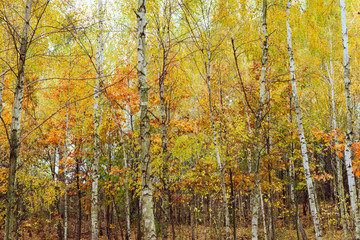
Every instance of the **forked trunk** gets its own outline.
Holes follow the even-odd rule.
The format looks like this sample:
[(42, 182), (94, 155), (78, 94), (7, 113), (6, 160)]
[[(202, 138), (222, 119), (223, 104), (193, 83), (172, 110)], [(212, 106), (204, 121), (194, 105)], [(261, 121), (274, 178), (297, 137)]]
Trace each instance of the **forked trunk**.
[(260, 178), (259, 171), (261, 156), (262, 142), (260, 138), (261, 136), (261, 125), (263, 118), (263, 113), (267, 94), (266, 85), (266, 76), (268, 57), (268, 41), (267, 18), (267, 0), (263, 0), (262, 11), (261, 15), (262, 27), (262, 52), (261, 65), (260, 88), (260, 96), (258, 106), (255, 114), (255, 118), (254, 141), (255, 141), (254, 148), (252, 154), (251, 172), (254, 176), (254, 188), (252, 191), (251, 198), (252, 230), (252, 239), (257, 240), (259, 236), (259, 215), (261, 191), (260, 190)]

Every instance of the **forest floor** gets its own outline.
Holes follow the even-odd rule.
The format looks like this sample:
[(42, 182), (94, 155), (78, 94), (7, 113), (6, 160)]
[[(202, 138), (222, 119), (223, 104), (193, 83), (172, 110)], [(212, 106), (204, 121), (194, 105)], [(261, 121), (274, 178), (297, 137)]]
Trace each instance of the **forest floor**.
[[(54, 240), (59, 239), (57, 232), (57, 226), (48, 224), (40, 225), (41, 224), (30, 226), (33, 230), (30, 235), (28, 231), (24, 231), (18, 236), (17, 240)], [(277, 219), (275, 222), (275, 229), (276, 239), (285, 240), (297, 240), (297, 233), (291, 218), (287, 218)], [(326, 218), (322, 218), (323, 225), (323, 238), (325, 240), (344, 240), (343, 231), (335, 226), (340, 224), (335, 224), (332, 219), (325, 220)], [(198, 224), (195, 229), (195, 240), (215, 240), (219, 234), (225, 237), (225, 228), (222, 228), (222, 232), (217, 232), (213, 226), (211, 230), (208, 225), (206, 229), (206, 235), (204, 226)], [(175, 225), (175, 232), (176, 240), (188, 240), (192, 239), (191, 228), (189, 225)], [(310, 213), (305, 216), (301, 216), (301, 221), (304, 229), (309, 240), (315, 239), (314, 228), (311, 220)], [(251, 239), (251, 225), (244, 227), (237, 226), (236, 237), (239, 240), (246, 240)], [(77, 239), (77, 228), (76, 217), (70, 219), (68, 239), (74, 240)], [(91, 235), (89, 221), (82, 221), (82, 240), (91, 240)], [(123, 235), (119, 229), (119, 226), (112, 225), (112, 235), (111, 239), (116, 240), (120, 240), (124, 239)], [(101, 222), (100, 240), (110, 239), (106, 233), (105, 222)], [(136, 227), (134, 226), (132, 233), (132, 239), (136, 240)], [(169, 239), (173, 240), (171, 226), (169, 229)], [(263, 231), (262, 224), (260, 224), (260, 236), (263, 236)], [(0, 239), (3, 239), (3, 228), (0, 231)], [(231, 239), (233, 239), (233, 231), (232, 233)], [(328, 222), (332, 222), (329, 226)], [(348, 238), (351, 238), (350, 233)]]
[[(45, 227), (41, 230), (36, 233), (34, 233), (30, 236), (28, 232), (25, 232), (17, 239), (22, 240), (54, 240), (59, 239), (57, 235), (57, 230), (54, 225), (54, 228), (52, 229)], [(287, 240), (297, 240), (297, 231), (293, 228), (288, 225), (283, 227), (277, 226), (276, 231), (276, 239)], [(212, 232), (208, 227), (207, 229), (206, 236), (203, 225), (197, 225), (195, 233), (195, 239), (200, 240), (214, 240), (218, 238), (213, 228)], [(176, 240), (191, 240), (191, 226), (186, 225), (175, 226)], [(343, 240), (343, 234), (342, 230), (330, 229), (325, 229), (323, 240)], [(250, 226), (245, 228), (243, 227), (237, 227), (237, 235), (236, 239), (241, 240), (246, 240), (251, 239), (251, 230)], [(89, 224), (84, 224), (82, 231), (82, 240), (91, 240), (90, 228)], [(306, 222), (304, 222), (304, 228), (306, 233), (309, 240), (315, 239), (313, 228)], [(71, 224), (69, 230), (73, 233), (69, 235), (68, 239), (77, 239), (75, 230), (76, 226), (75, 222)], [(123, 239), (121, 235), (120, 231), (116, 234), (118, 238), (115, 238), (115, 233), (113, 228), (112, 239), (117, 240), (115, 239), (121, 240)], [(102, 235), (99, 240), (104, 240), (109, 239), (106, 234), (105, 230), (103, 228)], [(136, 239), (135, 230), (132, 233), (132, 240)], [(169, 239), (173, 240), (172, 239), (171, 229), (169, 229)], [(261, 228), (260, 232), (260, 236), (263, 236), (263, 231)], [(223, 231), (221, 236), (225, 236), (225, 232)], [(3, 235), (1, 233), (0, 239), (3, 239)], [(277, 221), (277, 225), (280, 224)], [(233, 239), (233, 236), (230, 237)]]

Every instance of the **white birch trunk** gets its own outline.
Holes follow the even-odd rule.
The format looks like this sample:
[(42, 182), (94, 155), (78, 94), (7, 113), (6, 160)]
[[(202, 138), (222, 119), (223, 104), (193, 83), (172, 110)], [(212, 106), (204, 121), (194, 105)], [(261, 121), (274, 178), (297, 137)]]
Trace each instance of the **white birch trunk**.
[[(210, 110), (211, 122), (213, 133), (213, 140), (215, 147), (215, 152), (218, 165), (218, 169), (220, 176), (220, 183), (222, 192), (223, 206), (225, 218), (226, 239), (230, 240), (231, 231), (230, 228), (230, 221), (228, 205), (228, 201), (226, 192), (225, 177), (225, 172), (226, 166), (222, 166), (223, 164), (221, 158), (220, 149), (218, 141), (218, 132), (216, 131), (214, 113), (213, 105), (212, 101), (211, 72), (211, 54), (210, 31), (210, 8), (207, 11), (207, 24), (206, 28), (207, 40), (207, 57), (207, 61), (205, 62), (206, 70), (206, 82), (208, 87), (209, 99), (209, 106)], [(209, 3), (209, 8), (211, 5)]]
[(261, 75), (260, 78), (260, 94), (259, 101), (255, 117), (254, 144), (254, 149), (252, 155), (252, 162), (251, 171), (254, 175), (254, 189), (252, 190), (251, 201), (252, 225), (251, 229), (252, 233), (252, 240), (257, 240), (259, 233), (259, 220), (260, 198), (260, 178), (259, 171), (261, 156), (262, 143), (260, 137), (261, 124), (263, 119), (263, 113), (265, 101), (267, 95), (266, 84), (266, 78), (268, 55), (268, 42), (267, 19), (267, 0), (263, 0), (262, 12), (261, 14), (262, 34), (261, 38), (262, 42)]
[(138, 60), (137, 68), (138, 72), (138, 77), (140, 101), (140, 132), (141, 150), (140, 154), (142, 187), (141, 192), (141, 199), (142, 215), (144, 231), (144, 240), (156, 240), (156, 235), (155, 222), (153, 208), (153, 190), (152, 181), (151, 158), (150, 152), (151, 142), (151, 129), (149, 115), (149, 90), (147, 82), (147, 72), (146, 49), (146, 27), (147, 23), (146, 18), (146, 0), (138, 0), (137, 17), (137, 38)]
[(208, 82), (209, 100), (211, 119), (213, 134), (213, 140), (215, 147), (216, 158), (217, 160), (220, 177), (220, 181), (222, 193), (223, 202), (223, 206), (225, 217), (226, 238), (226, 239), (230, 239), (231, 232), (230, 227), (230, 220), (228, 206), (228, 200), (226, 195), (225, 176), (225, 167), (222, 166), (222, 163), (220, 151), (217, 135), (217, 132), (215, 127), (215, 123), (213, 109), (212, 102), (211, 97), (212, 99), (211, 89), (210, 76), (208, 76)]
[(168, 122), (170, 121), (168, 111), (165, 94), (166, 89), (165, 84), (168, 72), (168, 61), (169, 53), (171, 49), (170, 40), (171, 42), (170, 33), (170, 27), (172, 15), (172, 6), (170, 1), (164, 1), (164, 7), (163, 11), (164, 21), (163, 32), (160, 31), (160, 26), (158, 27), (159, 43), (159, 96), (160, 100), (161, 134), (162, 161), (162, 178), (163, 186), (162, 209), (163, 213), (162, 222), (162, 240), (168, 240), (168, 230), (170, 215), (170, 201), (168, 167), (169, 169), (168, 162), (170, 157), (170, 153), (168, 151)]
[(262, 212), (263, 223), (264, 235), (264, 240), (268, 240), (268, 234), (266, 222), (266, 217), (264, 205), (263, 200), (263, 196), (261, 188), (261, 184), (259, 187), (260, 187), (260, 198), (261, 196), (260, 200)]
[(7, 199), (7, 207), (4, 238), (6, 240), (13, 240), (13, 230), (15, 222), (16, 187), (15, 181), (16, 175), (17, 162), (19, 155), (20, 145), (21, 143), (19, 138), (21, 122), (21, 114), (23, 98), (24, 84), (25, 66), (26, 56), (28, 48), (28, 42), (30, 27), (30, 21), (31, 9), (33, 1), (31, 0), (27, 0), (25, 8), (24, 25), (23, 31), (21, 36), (18, 60), (18, 70), (16, 82), (16, 86), (14, 96), (14, 100), (12, 113), (10, 143), (9, 170), (8, 178)]
[[(67, 94), (66, 119), (65, 134), (64, 153), (65, 151), (64, 158), (64, 209), (64, 240), (68, 240), (68, 203), (67, 184), (68, 186), (67, 179), (67, 162), (69, 155), (70, 157), (69, 146), (69, 105), (68, 107), (69, 101), (69, 89), (68, 87)], [(69, 41), (69, 68), (68, 81), (68, 85), (70, 85), (71, 74), (72, 66), (72, 57), (71, 38)]]
[(124, 172), (125, 176), (125, 180), (124, 184), (125, 188), (125, 202), (126, 220), (126, 238), (127, 240), (131, 240), (131, 231), (130, 212), (130, 200), (129, 191), (128, 186), (129, 188), (128, 175), (128, 161), (127, 154), (125, 148), (122, 130), (121, 133), (121, 141), (123, 154), (124, 160), (124, 167), (125, 171)]
[[(64, 152), (65, 150), (64, 159), (64, 240), (68, 240), (68, 205), (67, 180), (67, 166), (68, 168), (67, 162), (69, 155), (69, 132), (68, 134), (69, 128), (69, 108), (67, 105), (66, 112), (66, 118), (65, 137), (65, 141)], [(71, 71), (71, 50), (70, 53), (70, 66), (69, 71)], [(67, 103), (68, 105), (69, 101), (67, 98)], [(70, 77), (70, 72), (69, 74), (69, 79)]]
[[(293, 173), (294, 173), (294, 163), (291, 155), (290, 159), (289, 168), (289, 177), (291, 182), (290, 185), (290, 196), (292, 205), (296, 212), (295, 211), (296, 216), (296, 220), (295, 218), (296, 224), (298, 221), (298, 213), (295, 204), (296, 206), (295, 197), (295, 177)], [(298, 232), (298, 229), (297, 230)]]
[[(341, 160), (337, 155), (336, 153), (335, 153), (337, 173), (337, 186), (336, 188), (339, 200), (339, 205), (341, 217), (342, 225), (343, 229), (344, 239), (347, 239), (347, 234), (346, 213), (346, 204), (344, 190), (343, 177), (342, 164)], [(333, 72), (333, 66), (332, 59), (330, 59), (330, 73), (328, 69), (328, 78), (330, 82), (331, 92), (331, 98), (332, 120), (332, 125), (333, 131), (336, 131), (337, 127), (336, 108), (335, 99), (334, 84), (335, 84)], [(336, 136), (335, 140), (336, 144), (338, 144), (338, 140)], [(332, 45), (332, 40), (331, 42), (331, 47)]]
[(2, 116), (3, 106), (3, 96), (4, 90), (5, 78), (6, 70), (3, 70), (1, 75), (0, 86), (0, 117)]
[(315, 191), (311, 177), (306, 142), (303, 126), (302, 119), (301, 109), (299, 104), (297, 90), (295, 72), (295, 64), (292, 46), (292, 41), (290, 21), (290, 10), (292, 2), (289, 0), (288, 2), (286, 14), (287, 16), (287, 40), (289, 56), (290, 64), (291, 81), (292, 87), (294, 105), (296, 113), (297, 123), (301, 147), (301, 151), (303, 160), (304, 175), (306, 180), (309, 198), (310, 209), (315, 229), (316, 239), (318, 240), (322, 239), (322, 234), (320, 220), (318, 216), (318, 212), (316, 206), (316, 202)]
[(354, 174), (352, 166), (352, 160), (351, 156), (352, 152), (351, 149), (353, 138), (353, 128), (352, 109), (351, 92), (350, 85), (351, 87), (350, 72), (349, 54), (348, 37), (348, 32), (346, 20), (346, 5), (345, 0), (340, 0), (341, 16), (342, 33), (343, 41), (343, 60), (344, 76), (345, 92), (347, 115), (347, 130), (345, 140), (345, 147), (344, 158), (347, 172), (349, 189), (352, 212), (355, 221), (355, 225), (356, 239), (360, 239), (360, 217), (358, 207), (358, 201)]
[(99, 224), (98, 220), (99, 210), (98, 201), (99, 203), (99, 198), (98, 194), (99, 188), (98, 184), (99, 178), (99, 170), (100, 148), (100, 136), (101, 114), (101, 108), (103, 72), (103, 63), (104, 59), (103, 54), (104, 49), (103, 34), (104, 10), (102, 0), (98, 0), (98, 6), (97, 10), (98, 18), (97, 41), (96, 66), (97, 80), (94, 91), (94, 152), (93, 150), (94, 157), (94, 161), (92, 167), (92, 180), (91, 203), (91, 240), (99, 240)]
[[(0, 84), (0, 117), (2, 117), (3, 107), (3, 95), (5, 87), (5, 76), (7, 72), (5, 63), (2, 67), (1, 77)], [(7, 39), (7, 34), (5, 31), (3, 38), (6, 39)], [(6, 51), (7, 47), (5, 46), (4, 47), (4, 51)], [(2, 124), (0, 121), (0, 125)], [(5, 45), (5, 43), (3, 44)]]

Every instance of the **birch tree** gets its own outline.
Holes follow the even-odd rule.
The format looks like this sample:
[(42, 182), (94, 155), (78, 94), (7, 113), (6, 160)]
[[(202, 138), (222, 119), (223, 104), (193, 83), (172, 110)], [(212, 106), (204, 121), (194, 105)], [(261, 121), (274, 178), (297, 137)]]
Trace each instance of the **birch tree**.
[(141, 174), (141, 203), (143, 223), (144, 233), (144, 240), (155, 240), (156, 238), (155, 222), (153, 208), (153, 188), (152, 181), (151, 158), (150, 152), (151, 142), (151, 129), (149, 115), (149, 89), (147, 81), (147, 72), (146, 49), (146, 27), (147, 23), (146, 16), (146, 0), (139, 0), (136, 14), (137, 18), (137, 50), (138, 55), (137, 62), (138, 82), (139, 86), (140, 106), (140, 142), (141, 148), (140, 152)]
[(6, 71), (4, 70), (2, 70), (0, 81), (0, 117), (2, 117), (3, 105), (3, 95), (5, 87), (4, 88), (5, 84), (5, 77)]
[(160, 109), (161, 133), (162, 162), (162, 180), (163, 186), (162, 209), (163, 213), (162, 222), (162, 239), (167, 240), (168, 238), (168, 230), (170, 214), (170, 203), (169, 180), (169, 168), (168, 163), (170, 156), (168, 149), (168, 125), (170, 120), (169, 118), (170, 114), (168, 114), (169, 110), (170, 110), (168, 106), (169, 104), (166, 100), (166, 87), (165, 85), (168, 74), (170, 61), (169, 56), (171, 49), (171, 45), (174, 45), (171, 41), (170, 30), (170, 26), (172, 18), (173, 5), (172, 5), (171, 1), (165, 0), (162, 7), (163, 13), (163, 23), (159, 23), (159, 19), (156, 19), (157, 34), (159, 43), (159, 68), (158, 81), (159, 87)]
[(124, 184), (125, 188), (125, 195), (126, 221), (126, 238), (127, 240), (131, 240), (131, 227), (130, 214), (131, 216), (130, 207), (130, 197), (129, 190), (128, 171), (128, 157), (125, 149), (125, 145), (122, 131), (121, 132), (121, 138), (122, 148), (124, 161), (124, 165), (125, 173), (124, 171), (125, 176), (125, 180)]
[[(344, 191), (342, 162), (339, 156), (335, 153), (337, 155), (335, 156), (336, 162), (337, 184), (336, 188), (339, 200), (339, 205), (344, 235), (344, 239), (347, 239), (347, 234), (346, 213), (346, 208), (345, 195)], [(331, 100), (332, 122), (332, 127), (335, 132), (338, 127), (337, 124), (336, 110), (335, 97), (335, 92), (334, 87), (335, 83), (332, 59), (330, 59), (330, 67), (331, 71), (328, 70), (328, 78), (330, 83), (331, 91)], [(338, 144), (338, 140), (337, 137), (335, 138), (336, 144)]]
[(250, 172), (254, 177), (254, 187), (251, 193), (251, 218), (252, 228), (251, 226), (252, 238), (253, 240), (257, 240), (259, 232), (259, 214), (261, 194), (260, 185), (260, 177), (259, 170), (261, 158), (262, 141), (261, 140), (261, 126), (263, 119), (263, 115), (266, 98), (267, 94), (266, 77), (267, 68), (268, 60), (268, 37), (267, 17), (268, 5), (267, 0), (262, 0), (261, 25), (261, 34), (260, 38), (262, 42), (261, 48), (262, 48), (261, 66), (260, 85), (260, 93), (258, 105), (255, 114), (254, 141), (254, 145), (252, 153), (252, 159), (250, 167)]
[(349, 53), (348, 34), (348, 30), (346, 20), (346, 5), (345, 0), (340, 0), (341, 18), (342, 33), (343, 49), (343, 53), (344, 83), (345, 87), (346, 109), (347, 129), (345, 137), (345, 142), (344, 159), (345, 161), (348, 180), (351, 207), (355, 222), (356, 239), (360, 239), (360, 219), (357, 192), (354, 174), (352, 164), (352, 159), (351, 155), (352, 153), (351, 149), (353, 138), (353, 121), (352, 110), (351, 89), (350, 70)]
[(293, 98), (297, 121), (297, 125), (301, 147), (301, 151), (303, 162), (304, 173), (306, 181), (309, 198), (310, 209), (315, 229), (316, 239), (321, 240), (322, 236), (321, 225), (316, 206), (316, 202), (314, 185), (312, 180), (309, 166), (309, 162), (307, 149), (306, 140), (304, 132), (301, 109), (299, 103), (297, 91), (296, 79), (295, 70), (295, 63), (292, 45), (292, 33), (290, 23), (290, 10), (292, 2), (293, 1), (289, 0), (288, 1), (286, 12), (287, 18), (286, 22), (287, 28), (287, 39), (289, 58), (290, 66), (291, 82), (292, 88)]
[[(266, 77), (268, 61), (268, 44), (267, 15), (267, 8), (268, 10), (267, 0), (262, 0), (261, 23), (261, 37), (260, 35), (262, 52), (261, 61), (261, 67), (259, 100), (257, 104), (257, 108), (254, 110), (251, 106), (245, 89), (238, 62), (238, 55), (233, 38), (232, 41), (232, 46), (236, 69), (241, 84), (245, 99), (244, 103), (252, 112), (255, 118), (255, 126), (251, 127), (249, 120), (249, 116), (247, 115), (248, 128), (249, 134), (253, 136), (253, 145), (252, 150), (248, 149), (250, 157), (248, 160), (248, 165), (249, 173), (254, 176), (254, 186), (251, 190), (250, 201), (251, 223), (252, 240), (257, 240), (259, 237), (259, 215), (261, 207), (261, 198), (260, 173), (259, 171), (261, 159), (261, 153), (263, 146), (261, 136), (261, 129), (264, 113), (265, 102), (267, 97), (270, 99), (269, 93), (268, 91)], [(267, 239), (267, 230), (265, 232), (266, 237)], [(266, 224), (264, 220), (264, 225)]]
[(226, 192), (225, 177), (225, 173), (226, 165), (223, 161), (221, 157), (220, 146), (218, 136), (218, 131), (216, 130), (215, 123), (214, 110), (212, 96), (212, 85), (211, 81), (212, 75), (212, 62), (213, 58), (211, 49), (212, 47), (210, 32), (210, 13), (211, 3), (206, 10), (206, 26), (206, 43), (205, 47), (206, 51), (204, 55), (204, 61), (206, 78), (205, 80), (207, 85), (208, 91), (208, 97), (210, 113), (211, 124), (213, 136), (213, 141), (215, 148), (215, 152), (218, 166), (218, 170), (220, 177), (220, 183), (222, 195), (224, 213), (225, 221), (226, 239), (230, 239), (230, 219), (228, 205), (228, 201)]
[[(184, 4), (182, 5), (185, 15), (185, 19), (190, 29), (191, 34), (196, 46), (201, 53), (202, 63), (204, 71), (198, 66), (196, 61), (194, 61), (196, 66), (200, 73), (201, 77), (205, 82), (208, 90), (208, 105), (210, 112), (210, 121), (212, 133), (212, 142), (214, 145), (215, 155), (217, 163), (218, 173), (220, 177), (220, 185), (222, 197), (222, 208), (224, 212), (226, 239), (230, 239), (231, 234), (230, 225), (230, 218), (225, 179), (226, 162), (222, 160), (221, 145), (221, 140), (219, 137), (219, 131), (216, 126), (215, 113), (213, 98), (213, 92), (212, 79), (214, 78), (213, 67), (213, 62), (215, 58), (216, 52), (220, 46), (223, 40), (215, 43), (213, 39), (214, 35), (212, 33), (216, 31), (217, 23), (212, 26), (212, 12), (215, 7), (215, 2), (211, 0), (209, 1), (200, 1), (201, 15), (200, 19), (196, 19), (196, 13), (192, 13), (188, 5)], [(192, 27), (193, 23), (196, 27)], [(200, 25), (197, 21), (201, 22)], [(220, 117), (219, 121), (221, 121)]]
[[(340, 209), (341, 221), (343, 229), (344, 239), (347, 239), (347, 226), (346, 209), (346, 205), (344, 187), (343, 177), (342, 160), (335, 151), (336, 171), (336, 179), (335, 192), (337, 193), (339, 209)], [(330, 29), (330, 59), (329, 63), (330, 67), (326, 64), (327, 77), (323, 72), (318, 69), (320, 73), (330, 86), (330, 101), (331, 109), (330, 107), (331, 117), (331, 127), (333, 131), (337, 131), (338, 127), (336, 108), (335, 97), (335, 81), (333, 61), (332, 57), (333, 49), (332, 34)], [(336, 145), (340, 144), (336, 135), (335, 136), (335, 143)]]
[[(0, 117), (2, 117), (3, 107), (3, 98), (5, 87), (5, 78), (7, 71), (8, 73), (6, 65), (7, 64), (1, 63), (2, 68), (1, 68), (0, 85)], [(4, 49), (2, 50), (6, 51), (7, 46), (8, 47), (6, 43), (7, 39), (7, 35), (5, 31), (4, 44)], [(1, 60), (3, 60), (2, 58)], [(1, 125), (1, 121), (0, 123)]]
[(92, 180), (91, 203), (91, 236), (92, 240), (97, 240), (99, 237), (99, 231), (98, 214), (99, 210), (98, 206), (99, 196), (98, 190), (99, 190), (98, 184), (99, 178), (99, 163), (101, 150), (100, 149), (100, 132), (102, 104), (102, 94), (103, 68), (103, 63), (104, 59), (103, 52), (104, 47), (103, 36), (103, 27), (104, 15), (103, 2), (102, 0), (98, 0), (98, 5), (97, 12), (98, 18), (97, 41), (96, 64), (97, 67), (96, 72), (97, 76), (96, 79), (96, 83), (94, 91), (94, 161), (92, 167)]
[[(66, 115), (65, 130), (64, 151), (64, 173), (63, 171), (64, 179), (64, 240), (68, 240), (68, 231), (69, 221), (68, 214), (69, 210), (68, 195), (68, 189), (67, 191), (68, 185), (67, 177), (68, 171), (67, 172), (68, 166), (68, 159), (70, 155), (70, 143), (69, 124), (70, 120), (69, 107), (69, 89), (67, 89), (66, 108)], [(69, 68), (68, 81), (68, 85), (70, 85), (72, 66), (72, 50), (71, 45), (72, 41), (70, 36), (68, 43), (69, 47)]]
[(7, 200), (8, 201), (7, 206), (5, 226), (5, 233), (4, 240), (12, 240), (14, 236), (13, 237), (13, 232), (15, 221), (16, 187), (16, 174), (17, 164), (19, 156), (20, 146), (20, 136), (21, 118), (23, 98), (24, 89), (25, 67), (26, 60), (29, 44), (30, 29), (31, 9), (34, 0), (27, 0), (24, 11), (24, 23), (23, 30), (21, 35), (20, 46), (18, 52), (18, 64), (16, 80), (16, 86), (14, 96), (14, 100), (12, 114), (10, 140), (9, 172), (8, 177)]

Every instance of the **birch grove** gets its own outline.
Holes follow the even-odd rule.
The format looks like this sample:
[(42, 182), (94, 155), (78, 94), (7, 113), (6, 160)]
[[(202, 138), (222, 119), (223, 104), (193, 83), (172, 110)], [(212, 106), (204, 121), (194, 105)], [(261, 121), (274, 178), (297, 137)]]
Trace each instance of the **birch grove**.
[(270, 0), (184, 0), (138, 1), (108, 0), (87, 1), (39, 0), (0, 0), (0, 106), (0, 227), (0, 239), (119, 239), (123, 240), (188, 239), (266, 239), (360, 239), (360, 193), (359, 85), (360, 34), (359, 1), (349, 0), (280, 1)]

